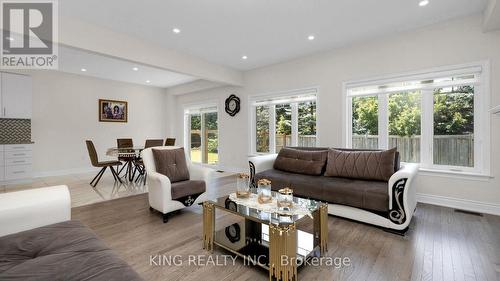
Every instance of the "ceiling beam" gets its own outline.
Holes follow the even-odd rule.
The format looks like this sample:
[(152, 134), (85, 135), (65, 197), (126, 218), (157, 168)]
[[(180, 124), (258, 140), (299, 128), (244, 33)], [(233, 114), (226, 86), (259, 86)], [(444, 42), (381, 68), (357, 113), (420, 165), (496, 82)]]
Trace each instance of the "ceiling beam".
[(241, 72), (231, 68), (209, 62), (203, 59), (178, 52), (172, 49), (164, 48), (153, 43), (142, 40), (98, 26), (72, 18), (60, 17), (59, 22), (59, 43), (68, 46), (126, 60), (188, 75), (194, 76), (198, 78), (233, 85), (242, 85), (243, 81)]
[(192, 82), (180, 85), (167, 88), (167, 93), (171, 95), (180, 95), (192, 93), (224, 86), (225, 84), (221, 83), (204, 80), (198, 80)]
[(500, 30), (500, 1), (498, 0), (489, 0), (488, 3), (487, 7), (484, 12), (483, 21), (483, 31), (485, 32), (497, 30)]

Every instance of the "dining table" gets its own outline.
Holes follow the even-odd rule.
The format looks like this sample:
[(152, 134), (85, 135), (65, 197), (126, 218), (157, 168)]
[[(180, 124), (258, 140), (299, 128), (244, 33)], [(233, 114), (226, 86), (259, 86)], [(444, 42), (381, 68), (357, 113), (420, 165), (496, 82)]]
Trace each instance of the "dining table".
[[(135, 174), (136, 165), (136, 161), (142, 157), (140, 155), (142, 150), (144, 150), (144, 146), (137, 147), (126, 147), (120, 148), (116, 147), (108, 148), (105, 155), (112, 157), (118, 157), (120, 160), (125, 162), (125, 167), (127, 167), (126, 174), (122, 177), (128, 177), (128, 181), (133, 181)], [(120, 172), (124, 169), (122, 168)]]

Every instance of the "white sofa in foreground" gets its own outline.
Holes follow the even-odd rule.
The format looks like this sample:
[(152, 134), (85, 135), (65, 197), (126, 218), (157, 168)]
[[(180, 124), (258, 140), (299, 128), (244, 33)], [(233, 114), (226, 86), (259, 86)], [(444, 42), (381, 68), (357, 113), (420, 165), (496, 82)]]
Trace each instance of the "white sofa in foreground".
[(67, 186), (55, 186), (0, 194), (0, 237), (10, 234), (43, 226), (57, 223), (67, 221), (71, 219), (71, 201), (69, 192)]

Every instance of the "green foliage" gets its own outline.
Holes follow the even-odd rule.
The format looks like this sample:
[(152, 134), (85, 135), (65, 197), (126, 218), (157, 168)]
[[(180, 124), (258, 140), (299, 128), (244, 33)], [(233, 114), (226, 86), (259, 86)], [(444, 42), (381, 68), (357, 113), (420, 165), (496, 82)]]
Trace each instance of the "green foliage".
[(291, 108), (290, 104), (283, 104), (281, 105), (276, 105), (276, 134), (289, 135), (291, 134)]
[(206, 128), (209, 130), (217, 130), (218, 126), (217, 113), (215, 112), (211, 112), (209, 113), (203, 113), (205, 114), (204, 118), (205, 120)]
[(269, 106), (257, 106), (256, 109), (256, 152), (269, 152)]
[(353, 134), (362, 135), (378, 135), (378, 99), (374, 96), (369, 97), (352, 97), (352, 110)]
[(298, 104), (298, 131), (299, 135), (316, 135), (316, 102), (305, 102)]
[(191, 114), (190, 118), (191, 120), (191, 130), (201, 130), (201, 115), (199, 114)]
[(420, 92), (412, 92), (408, 93), (398, 93), (390, 95), (388, 100), (389, 114), (389, 135), (406, 136), (411, 136), (420, 135), (421, 129), (421, 97)]
[[(216, 112), (211, 112), (207, 113), (203, 113), (204, 115), (204, 119), (206, 128), (210, 130), (217, 130), (218, 127), (217, 114)], [(201, 114), (191, 114), (191, 130), (201, 130)]]
[[(457, 135), (472, 134), (474, 126), (474, 108), (473, 99), (474, 89), (470, 86), (464, 86), (460, 87), (439, 88), (434, 91), (434, 135)], [(409, 92), (397, 93), (389, 95), (388, 105), (389, 115), (389, 134), (399, 136), (411, 136), (420, 135), (421, 131), (421, 94), (418, 90), (417, 92)], [(378, 98), (375, 96), (367, 97), (352, 97), (352, 118), (353, 134), (362, 135), (378, 135)]]
[(434, 92), (434, 135), (453, 135), (472, 134), (474, 127), (474, 119), (473, 115), (474, 109), (473, 99), (474, 89), (472, 86), (464, 86), (460, 87), (454, 87), (446, 91), (440, 88)]
[(207, 148), (209, 153), (218, 153), (218, 138), (213, 138), (209, 137), (208, 142)]

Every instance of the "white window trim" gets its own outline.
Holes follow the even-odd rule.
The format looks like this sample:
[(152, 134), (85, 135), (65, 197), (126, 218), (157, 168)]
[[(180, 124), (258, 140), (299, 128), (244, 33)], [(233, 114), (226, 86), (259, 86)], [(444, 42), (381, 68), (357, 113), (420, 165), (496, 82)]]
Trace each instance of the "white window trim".
[[(421, 165), (420, 170), (427, 175), (441, 175), (471, 179), (490, 178), (490, 116), (489, 112), (490, 98), (490, 62), (488, 60), (457, 65), (439, 67), (416, 71), (390, 75), (386, 75), (360, 80), (343, 82), (343, 102), (344, 106), (343, 123), (343, 146), (352, 147), (352, 96), (348, 96), (348, 89), (363, 86), (377, 85), (406, 81), (423, 80), (431, 78), (464, 74), (467, 70), (481, 73), (479, 82), (465, 84), (474, 84), (475, 88), (474, 103), (474, 168), (434, 165), (432, 161), (432, 146), (433, 126), (422, 126), (421, 158)], [(383, 141), (388, 139), (388, 122), (387, 106), (383, 106), (387, 101), (387, 96), (390, 92), (378, 94), (379, 100), (379, 137), (379, 148), (387, 148)], [(422, 88), (422, 115), (421, 122), (433, 123), (433, 97), (427, 92), (431, 91), (426, 87)], [(381, 118), (387, 121), (382, 125)]]
[[(318, 104), (319, 96), (319, 87), (315, 86), (316, 87), (311, 87), (293, 90), (257, 95), (248, 97), (249, 111), (249, 126), (250, 132), (249, 155), (256, 155), (275, 154), (276, 152), (275, 128), (276, 116), (275, 105), (277, 104), (290, 103), (292, 107), (292, 146), (296, 146), (298, 143), (298, 117), (298, 109), (297, 104), (306, 100), (291, 100), (288, 98), (295, 96), (305, 94), (310, 94), (314, 93), (316, 104), (316, 146), (319, 146), (319, 108)], [(256, 103), (263, 100), (273, 100), (273, 102), (268, 102), (270, 109), (269, 116), (269, 120), (274, 120), (273, 122), (269, 122), (269, 152), (256, 152), (256, 116), (255, 107), (261, 105)]]
[[(219, 106), (214, 100), (213, 102), (190, 104), (184, 105), (183, 113), (184, 117), (184, 124), (183, 128), (184, 134), (184, 146), (186, 151), (189, 156), (191, 155), (191, 148), (190, 125), (190, 110), (197, 110), (207, 108), (215, 108), (215, 110), (205, 111), (201, 113), (210, 112), (217, 112), (217, 119), (218, 123), (217, 130), (217, 134), (219, 143), (220, 144), (220, 121)], [(215, 164), (192, 162), (193, 164), (213, 168), (218, 168), (220, 164), (220, 160), (221, 150), (220, 146), (218, 144), (218, 151), (219, 161)], [(204, 149), (202, 141), (202, 150)], [(201, 129), (204, 130), (203, 126)]]

